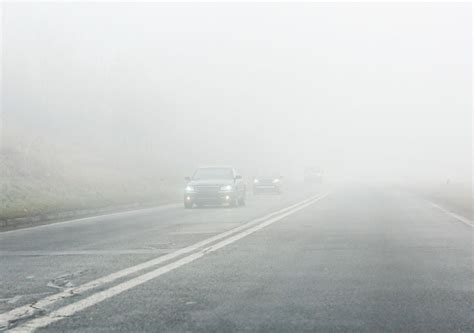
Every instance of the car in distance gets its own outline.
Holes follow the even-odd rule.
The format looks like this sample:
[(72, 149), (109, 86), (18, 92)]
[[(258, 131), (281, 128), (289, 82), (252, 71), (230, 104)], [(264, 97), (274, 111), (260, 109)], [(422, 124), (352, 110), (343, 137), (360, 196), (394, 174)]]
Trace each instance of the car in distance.
[(262, 175), (254, 177), (253, 185), (253, 194), (268, 193), (273, 193), (282, 194), (282, 176), (270, 175)]
[(209, 205), (227, 205), (232, 207), (236, 207), (240, 205), (245, 205), (246, 188), (242, 178), (233, 167), (201, 167), (196, 169), (192, 176), (184, 178), (187, 182), (184, 193), (184, 207), (188, 209), (193, 208), (194, 205), (198, 206)]
[(322, 170), (317, 167), (309, 167), (305, 169), (304, 174), (304, 182), (309, 184), (314, 183), (321, 184), (322, 182)]

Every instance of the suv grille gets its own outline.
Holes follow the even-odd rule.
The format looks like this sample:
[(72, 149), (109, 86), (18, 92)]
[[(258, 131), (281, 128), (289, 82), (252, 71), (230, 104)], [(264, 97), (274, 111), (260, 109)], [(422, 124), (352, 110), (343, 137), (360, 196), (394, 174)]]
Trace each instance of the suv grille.
[(199, 186), (195, 186), (195, 191), (198, 193), (215, 193), (219, 191), (220, 190), (220, 186), (218, 185), (197, 185)]
[(273, 180), (275, 179), (259, 179), (259, 183), (257, 184), (266, 185), (271, 185), (273, 184)]

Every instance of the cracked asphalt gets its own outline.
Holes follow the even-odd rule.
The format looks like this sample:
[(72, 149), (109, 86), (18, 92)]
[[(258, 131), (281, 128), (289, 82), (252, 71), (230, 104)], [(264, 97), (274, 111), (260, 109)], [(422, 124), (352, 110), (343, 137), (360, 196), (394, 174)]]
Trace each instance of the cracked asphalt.
[[(153, 332), (162, 331), (185, 332), (193, 331), (212, 332), (257, 331), (466, 332), (474, 332), (473, 305), (473, 229), (414, 195), (398, 191), (379, 188), (332, 188), (328, 196), (236, 241), (161, 275), (36, 330), (40, 332)], [(281, 196), (250, 196), (247, 206), (236, 209), (216, 208), (185, 210), (180, 207), (159, 208), (131, 214), (100, 217), (10, 232), (0, 233), (0, 312), (5, 313), (43, 298), (129, 267), (160, 257), (240, 226), (247, 222), (297, 203), (311, 195), (326, 191), (318, 190), (290, 191)], [(35, 315), (10, 324), (10, 329), (65, 306), (70, 305), (151, 271), (149, 269), (79, 295), (65, 299)]]

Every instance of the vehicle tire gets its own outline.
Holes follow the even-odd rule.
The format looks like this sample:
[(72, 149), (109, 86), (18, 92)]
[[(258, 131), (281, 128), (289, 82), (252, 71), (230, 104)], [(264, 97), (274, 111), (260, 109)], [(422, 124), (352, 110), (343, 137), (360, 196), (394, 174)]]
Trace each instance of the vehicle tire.
[(192, 203), (185, 202), (184, 204), (184, 208), (187, 209), (192, 209), (193, 205)]

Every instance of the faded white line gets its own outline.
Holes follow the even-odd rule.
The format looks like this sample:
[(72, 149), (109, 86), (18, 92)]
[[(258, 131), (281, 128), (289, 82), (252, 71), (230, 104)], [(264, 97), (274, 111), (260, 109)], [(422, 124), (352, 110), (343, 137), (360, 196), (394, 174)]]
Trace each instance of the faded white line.
[(443, 207), (439, 205), (432, 202), (429, 202), (432, 206), (438, 209), (454, 218), (467, 225), (471, 227), (474, 227), (474, 222), (469, 219), (465, 217), (450, 211)]
[(209, 244), (215, 242), (263, 221), (297, 207), (317, 198), (317, 195), (285, 208), (256, 219), (250, 221), (240, 226), (214, 236), (189, 246), (176, 251), (145, 262), (113, 273), (76, 287), (66, 289), (59, 293), (54, 294), (39, 300), (32, 304), (25, 305), (14, 309), (6, 313), (0, 314), (0, 326), (8, 325), (8, 323), (29, 317), (33, 315), (40, 310), (44, 310), (59, 301), (73, 296), (82, 294), (88, 291), (127, 276), (163, 263), (170, 260), (189, 253)]
[(170, 252), (176, 249), (125, 249), (123, 250), (87, 250), (65, 251), (41, 251), (37, 250), (33, 251), (0, 251), (0, 256), (5, 257), (18, 256), (16, 257), (49, 256), (81, 256), (85, 255), (90, 256), (104, 256), (123, 255), (134, 254), (132, 255), (147, 254), (165, 254)]
[(131, 289), (157, 277), (196, 260), (204, 256), (209, 253), (216, 251), (270, 225), (288, 216), (297, 212), (322, 199), (328, 195), (327, 193), (318, 197), (312, 199), (280, 214), (262, 222), (206, 248), (166, 265), (105, 290), (98, 292), (84, 299), (62, 307), (46, 315), (31, 320), (18, 327), (8, 330), (11, 332), (32, 332), (39, 328), (45, 327), (52, 323), (73, 315), (78, 312), (90, 307), (119, 294)]
[(7, 234), (16, 233), (23, 233), (38, 229), (59, 227), (64, 225), (71, 224), (89, 222), (94, 222), (95, 219), (101, 219), (120, 216), (125, 217), (132, 215), (151, 212), (155, 212), (172, 208), (182, 207), (182, 204), (174, 203), (173, 204), (169, 204), (146, 208), (136, 209), (132, 210), (128, 210), (120, 212), (96, 215), (80, 218), (67, 220), (59, 222), (48, 223), (35, 226), (30, 226), (19, 229), (10, 230), (4, 231), (0, 231), (0, 237)]

